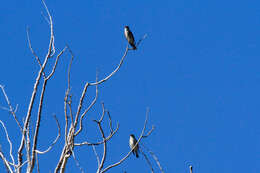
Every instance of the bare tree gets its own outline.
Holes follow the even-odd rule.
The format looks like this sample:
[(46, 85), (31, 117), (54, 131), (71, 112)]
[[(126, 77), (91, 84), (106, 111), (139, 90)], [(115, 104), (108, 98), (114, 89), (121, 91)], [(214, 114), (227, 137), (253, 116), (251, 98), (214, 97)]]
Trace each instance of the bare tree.
[[(116, 67), (110, 74), (100, 80), (97, 74), (95, 82), (85, 82), (81, 95), (77, 105), (77, 109), (73, 110), (70, 78), (71, 68), (74, 57), (73, 53), (69, 46), (64, 47), (60, 52), (56, 52), (52, 17), (44, 1), (42, 0), (43, 5), (45, 8), (47, 15), (45, 18), (48, 23), (50, 31), (49, 40), (49, 44), (47, 52), (44, 58), (39, 57), (34, 50), (32, 46), (29, 34), (29, 28), (27, 28), (27, 32), (28, 46), (32, 54), (38, 63), (39, 69), (38, 73), (35, 79), (34, 85), (27, 111), (22, 122), (16, 117), (17, 105), (14, 109), (10, 101), (3, 85), (0, 85), (0, 89), (4, 96), (8, 107), (1, 107), (11, 113), (19, 129), (18, 133), (21, 139), (19, 144), (14, 144), (9, 136), (8, 130), (4, 122), (0, 120), (0, 123), (4, 130), (6, 139), (9, 144), (9, 157), (0, 147), (0, 155), (7, 172), (15, 172), (19, 173), (26, 169), (26, 172), (30, 173), (34, 171), (40, 172), (40, 167), (39, 156), (50, 152), (62, 135), (64, 137), (64, 141), (62, 144), (62, 150), (59, 154), (59, 159), (54, 171), (55, 173), (59, 172), (61, 173), (65, 172), (68, 160), (72, 156), (81, 172), (84, 172), (84, 168), (80, 166), (78, 159), (75, 155), (74, 151), (76, 147), (85, 146), (92, 147), (96, 157), (97, 163), (97, 173), (103, 173), (123, 163), (129, 156), (133, 149), (128, 152), (118, 161), (114, 163), (107, 163), (108, 166), (104, 166), (107, 158), (107, 150), (109, 146), (108, 142), (112, 139), (113, 136), (119, 132), (119, 122), (114, 128), (112, 117), (106, 108), (104, 103), (102, 103), (102, 113), (99, 119), (92, 122), (96, 124), (102, 138), (102, 140), (94, 142), (87, 141), (87, 140), (75, 143), (75, 137), (82, 133), (84, 126), (83, 120), (86, 120), (87, 114), (97, 103), (98, 94), (99, 92), (98, 87), (110, 79), (114, 74), (118, 72), (124, 61), (127, 56), (128, 52), (132, 50), (127, 46), (123, 55), (119, 63)], [(61, 128), (58, 118), (54, 115), (54, 119), (57, 125), (57, 136), (49, 146), (43, 152), (38, 149), (40, 136), (39, 131), (43, 122), (42, 117), (43, 105), (45, 98), (47, 88), (49, 80), (54, 80), (55, 73), (60, 59), (67, 52), (71, 57), (68, 69), (67, 80), (67, 88), (64, 99), (64, 114), (65, 126)], [(148, 137), (154, 129), (154, 126), (146, 133), (149, 110), (147, 110), (146, 116), (143, 128), (135, 146), (139, 144), (142, 139)], [(90, 105), (85, 109), (83, 105), (86, 99), (86, 95), (90, 87), (95, 87), (95, 96), (91, 101)], [(103, 147), (103, 153), (100, 159), (96, 151), (96, 147)], [(158, 159), (151, 151), (149, 151), (152, 155), (160, 169), (162, 173), (163, 171)], [(104, 123), (108, 123), (107, 127), (110, 133), (106, 136), (104, 132)], [(153, 173), (153, 168), (147, 156), (142, 152)], [(13, 145), (18, 145), (18, 152), (13, 151)], [(146, 35), (137, 42), (137, 47), (146, 36)], [(37, 109), (37, 114), (33, 113), (33, 109)], [(36, 117), (36, 121), (32, 121), (32, 117)], [(61, 134), (61, 129), (64, 130), (64, 135)], [(52, 63), (51, 59), (55, 59), (56, 62)], [(103, 118), (107, 116), (107, 122)], [(36, 94), (40, 96), (38, 100)], [(46, 69), (52, 69), (49, 71)]]

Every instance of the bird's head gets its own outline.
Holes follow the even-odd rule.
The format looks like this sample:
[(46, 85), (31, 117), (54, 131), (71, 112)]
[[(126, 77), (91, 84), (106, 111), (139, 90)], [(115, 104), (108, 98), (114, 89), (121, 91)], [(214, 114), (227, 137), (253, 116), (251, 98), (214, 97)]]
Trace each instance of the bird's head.
[(133, 134), (130, 134), (130, 137), (136, 138), (135, 137)]
[(129, 26), (124, 26), (126, 27), (124, 28), (129, 30)]

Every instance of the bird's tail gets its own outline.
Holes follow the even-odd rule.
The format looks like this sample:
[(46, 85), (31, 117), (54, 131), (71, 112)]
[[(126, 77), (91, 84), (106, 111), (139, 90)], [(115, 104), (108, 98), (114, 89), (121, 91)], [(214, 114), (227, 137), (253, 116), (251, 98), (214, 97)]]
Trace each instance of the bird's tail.
[(139, 158), (138, 152), (136, 152), (136, 157)]
[(137, 48), (135, 44), (133, 43), (131, 44), (130, 42), (131, 47), (132, 45), (133, 50), (136, 50)]

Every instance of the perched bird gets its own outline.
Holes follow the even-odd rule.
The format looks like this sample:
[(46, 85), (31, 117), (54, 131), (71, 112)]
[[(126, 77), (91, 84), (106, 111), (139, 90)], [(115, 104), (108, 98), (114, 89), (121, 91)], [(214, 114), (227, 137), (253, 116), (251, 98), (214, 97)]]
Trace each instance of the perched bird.
[(133, 50), (136, 50), (137, 49), (135, 44), (135, 40), (132, 32), (130, 31), (129, 26), (125, 26), (124, 32), (125, 36), (128, 41), (128, 43), (132, 46)]
[(129, 145), (131, 149), (132, 150), (133, 149), (132, 153), (133, 151), (133, 153), (138, 159), (139, 155), (138, 154), (139, 150), (139, 146), (137, 145), (134, 149), (134, 147), (137, 142), (137, 141), (134, 135), (132, 134), (131, 133), (129, 141)]

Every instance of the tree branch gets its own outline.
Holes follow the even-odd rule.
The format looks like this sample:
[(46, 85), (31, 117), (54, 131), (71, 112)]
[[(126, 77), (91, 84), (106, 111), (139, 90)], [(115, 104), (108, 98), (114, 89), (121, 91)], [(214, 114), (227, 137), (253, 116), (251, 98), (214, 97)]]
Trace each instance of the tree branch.
[(4, 129), (8, 143), (9, 143), (9, 149), (10, 147), (9, 152), (9, 154), (12, 160), (13, 165), (15, 165), (14, 156), (13, 158), (12, 150), (12, 146), (13, 146), (8, 134), (7, 130), (4, 123), (0, 120), (0, 122), (2, 126)]
[(143, 153), (141, 149), (140, 151), (143, 155), (145, 158), (145, 159), (147, 162), (150, 168), (152, 173), (154, 173), (154, 171), (151, 163), (148, 158), (144, 152)]
[(20, 129), (21, 133), (22, 131), (22, 127), (17, 118), (15, 113), (17, 108), (14, 110), (12, 106), (6, 93), (4, 89), (4, 86), (0, 85), (0, 87), (4, 95), (6, 101), (9, 107), (10, 108), (6, 110), (10, 111), (13, 116), (13, 117), (15, 120), (17, 124)]
[(36, 153), (40, 154), (44, 154), (50, 151), (52, 148), (56, 143), (60, 137), (60, 126), (57, 118), (54, 114), (54, 118), (56, 122), (58, 129), (58, 133), (55, 139), (49, 147), (44, 151), (42, 151), (36, 150)]
[(1, 147), (0, 150), (0, 156), (2, 159), (5, 166), (7, 172), (10, 173), (8, 172), (13, 173), (13, 171), (9, 163), (6, 158), (5, 158), (3, 153), (2, 152)]
[[(83, 127), (82, 122), (84, 118), (84, 117), (86, 114), (94, 105), (95, 104), (98, 97), (98, 85), (96, 85), (96, 93), (95, 97), (89, 106), (82, 114), (80, 118), (80, 122), (78, 131), (75, 133), (75, 137), (76, 136), (82, 131)], [(98, 79), (98, 73), (96, 76), (96, 82)]]
[(147, 109), (146, 116), (146, 117), (142, 131), (134, 147), (129, 151), (125, 157), (124, 157), (119, 161), (106, 167), (106, 168), (101, 171), (101, 173), (103, 173), (114, 167), (118, 166), (120, 164), (128, 158), (129, 156), (135, 148), (139, 143), (141, 140), (143, 136), (144, 132), (146, 128), (146, 126), (148, 119), (148, 115), (149, 109)]
[(108, 75), (108, 76), (97, 82), (91, 83), (89, 83), (90, 86), (94, 85), (98, 85), (106, 81), (112, 77), (120, 68), (122, 65), (127, 54), (129, 49), (128, 46), (127, 46), (124, 54), (120, 61), (119, 65), (117, 66), (115, 70)]
[(141, 146), (144, 147), (151, 155), (156, 162), (156, 163), (158, 166), (161, 172), (164, 173), (164, 171), (160, 163), (158, 158), (153, 152), (143, 145)]

